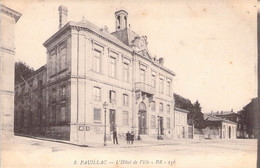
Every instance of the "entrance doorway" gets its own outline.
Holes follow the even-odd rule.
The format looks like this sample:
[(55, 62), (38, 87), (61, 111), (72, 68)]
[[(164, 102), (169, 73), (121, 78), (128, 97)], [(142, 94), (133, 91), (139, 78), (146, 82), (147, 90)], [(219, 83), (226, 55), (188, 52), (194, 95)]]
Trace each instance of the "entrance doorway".
[(146, 128), (147, 122), (147, 115), (146, 106), (142, 101), (139, 105), (138, 119), (138, 123), (139, 133), (142, 134), (147, 134)]
[(182, 133), (183, 137), (181, 138), (185, 138), (185, 127), (182, 127)]
[(111, 109), (110, 108), (109, 116), (110, 130), (110, 132), (115, 131), (116, 127), (116, 116), (115, 112), (116, 114), (115, 110)]
[(164, 131), (163, 122), (163, 117), (159, 117), (159, 123), (160, 135), (164, 135)]

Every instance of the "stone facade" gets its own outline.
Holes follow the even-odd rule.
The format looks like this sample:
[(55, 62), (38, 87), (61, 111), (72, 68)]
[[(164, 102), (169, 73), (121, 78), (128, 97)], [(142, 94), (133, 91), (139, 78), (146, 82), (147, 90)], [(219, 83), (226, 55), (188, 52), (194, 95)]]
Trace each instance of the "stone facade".
[(176, 132), (176, 138), (179, 139), (187, 139), (188, 137), (188, 130), (187, 115), (189, 112), (189, 111), (175, 107), (174, 109), (175, 113), (175, 120), (176, 130), (175, 128)]
[(0, 58), (0, 98), (1, 118), (1, 135), (13, 135), (14, 112), (14, 75), (15, 53), (15, 25), (21, 16), (21, 14), (9, 8), (2, 4), (1, 3), (0, 8), (1, 12), (0, 13), (1, 23), (0, 21), (1, 26), (0, 31), (1, 34), (0, 39), (1, 43)]
[(211, 115), (204, 114), (204, 118), (206, 122), (207, 127), (204, 131), (204, 134), (206, 138), (221, 139), (236, 139), (237, 131), (237, 123), (227, 120)]
[(241, 138), (244, 137), (245, 133), (244, 127), (246, 126), (244, 125), (243, 124), (241, 120), (241, 115), (237, 113), (233, 112), (233, 110), (229, 111), (225, 111), (215, 112), (211, 112), (211, 115), (221, 118), (225, 120), (227, 120), (231, 121), (235, 123), (237, 123), (236, 129), (237, 128), (236, 134), (237, 138)]
[[(117, 130), (119, 137), (125, 137), (126, 131), (134, 131), (135, 135), (156, 137), (158, 133), (165, 139), (170, 139), (174, 137), (175, 127), (174, 114), (173, 83), (174, 73), (163, 66), (163, 58), (158, 59), (150, 54), (147, 45), (147, 36), (140, 36), (127, 27), (127, 11), (120, 10), (115, 13), (117, 31), (109, 34), (107, 26), (100, 28), (85, 20), (77, 22), (60, 23), (60, 29), (43, 44), (46, 48), (47, 52), (47, 60), (46, 69), (42, 71), (46, 73), (46, 80), (42, 89), (44, 98), (43, 109), (45, 128), (42, 135), (87, 144), (93, 142), (103, 143), (105, 119), (108, 140), (113, 130)], [(63, 6), (58, 9), (66, 12), (65, 14), (60, 11), (60, 22), (67, 21), (61, 17), (67, 16), (67, 9)], [(106, 116), (103, 107), (104, 102), (108, 102), (108, 107), (106, 110)]]

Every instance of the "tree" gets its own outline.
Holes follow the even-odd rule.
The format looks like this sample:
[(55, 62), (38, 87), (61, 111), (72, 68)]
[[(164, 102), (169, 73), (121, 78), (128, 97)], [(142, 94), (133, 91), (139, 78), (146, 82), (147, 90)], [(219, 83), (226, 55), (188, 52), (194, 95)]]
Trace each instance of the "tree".
[(255, 136), (256, 136), (256, 132), (258, 127), (258, 119), (257, 115), (258, 109), (258, 98), (254, 98), (250, 103), (245, 106), (241, 112), (240, 111), (241, 117), (240, 115), (243, 124), (245, 124), (246, 128), (246, 130), (250, 138), (254, 135)]
[(196, 129), (197, 128), (205, 128), (205, 124), (203, 116), (203, 112), (202, 114), (200, 104), (198, 100), (193, 104), (192, 103), (189, 99), (183, 97), (177, 94), (174, 94), (175, 104), (176, 107), (184, 109), (189, 111), (188, 115), (187, 116), (188, 120), (188, 124), (190, 125), (194, 125)]
[(15, 85), (23, 81), (24, 80), (20, 77), (22, 76), (24, 78), (28, 76), (35, 71), (34, 70), (34, 69), (25, 63), (20, 61), (18, 62), (16, 62), (15, 65)]
[(201, 111), (200, 102), (199, 104), (198, 99), (193, 105), (193, 109), (192, 114), (194, 117), (193, 119), (194, 123), (193, 123), (196, 128), (200, 128), (200, 129), (205, 127), (205, 124), (203, 114)]

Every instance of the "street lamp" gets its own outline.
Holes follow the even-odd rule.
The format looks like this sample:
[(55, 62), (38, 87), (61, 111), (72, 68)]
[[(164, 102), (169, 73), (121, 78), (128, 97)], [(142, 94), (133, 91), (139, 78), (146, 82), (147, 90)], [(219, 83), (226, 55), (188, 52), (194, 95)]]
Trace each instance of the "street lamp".
[(104, 146), (106, 146), (106, 110), (108, 105), (105, 101), (103, 104), (104, 112)]

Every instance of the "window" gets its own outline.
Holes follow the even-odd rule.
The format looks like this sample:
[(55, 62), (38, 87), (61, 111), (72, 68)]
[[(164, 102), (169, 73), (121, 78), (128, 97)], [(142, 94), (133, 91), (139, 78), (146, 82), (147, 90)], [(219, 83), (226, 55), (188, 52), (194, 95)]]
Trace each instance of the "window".
[(116, 77), (116, 58), (112, 57), (110, 57), (110, 63), (109, 74), (110, 72), (109, 76), (112, 77)]
[(66, 107), (61, 107), (60, 112), (59, 118), (59, 122), (63, 122), (61, 123), (66, 122), (67, 115), (66, 112)]
[(123, 104), (124, 106), (128, 106), (129, 101), (128, 96), (127, 94), (123, 94)]
[(123, 111), (123, 125), (126, 126), (129, 124), (128, 113), (127, 111)]
[(52, 94), (51, 92), (52, 96), (51, 98), (53, 103), (54, 102), (56, 101), (56, 89), (52, 89)]
[(101, 89), (98, 87), (94, 87), (93, 94), (93, 99), (97, 101), (101, 101)]
[(160, 103), (159, 107), (159, 111), (162, 112), (163, 112), (163, 103)]
[(167, 88), (166, 93), (169, 97), (170, 95), (170, 88), (171, 86), (170, 81), (167, 81), (167, 83), (166, 90)]
[(156, 120), (154, 115), (152, 115), (151, 118), (151, 127), (154, 128), (156, 127), (156, 122), (155, 124)]
[(163, 93), (163, 79), (160, 78), (159, 85), (159, 93)]
[(168, 114), (169, 112), (170, 114), (170, 105), (167, 105), (167, 110), (166, 108)]
[(53, 125), (55, 125), (56, 121), (56, 107), (54, 106), (53, 105), (52, 110), (50, 114), (50, 123)]
[(110, 91), (109, 97), (110, 99), (110, 103), (115, 104), (116, 102), (116, 92), (114, 91)]
[(36, 88), (38, 84), (37, 79), (38, 78), (34, 78), (33, 81), (33, 88)]
[(170, 129), (170, 118), (167, 118), (167, 128)]
[(94, 123), (101, 123), (101, 109), (94, 108)]
[(145, 83), (145, 70), (144, 69), (140, 69), (140, 82)]
[(124, 62), (123, 69), (123, 79), (125, 82), (129, 82), (129, 64), (125, 63)]
[(154, 87), (156, 87), (156, 75), (154, 74), (152, 74), (151, 81), (151, 85)]
[(49, 74), (54, 75), (56, 72), (56, 52), (53, 52), (51, 55), (51, 61), (50, 59), (51, 63), (50, 61), (51, 65), (51, 73)]
[(153, 100), (151, 103), (151, 110), (154, 111), (155, 111), (155, 102)]
[(63, 47), (60, 51), (60, 58), (61, 56), (60, 60), (61, 58), (60, 62), (61, 60), (60, 66), (61, 64), (60, 70), (64, 70), (66, 67), (66, 54), (67, 50), (66, 52), (66, 47)]
[(95, 49), (94, 52), (94, 59), (93, 70), (96, 72), (101, 72), (101, 67), (100, 69), (101, 63), (101, 51)]
[(181, 121), (180, 119), (181, 124), (184, 124), (184, 117), (182, 113), (181, 117)]
[(67, 99), (66, 98), (66, 86), (62, 86), (61, 89), (61, 100)]

